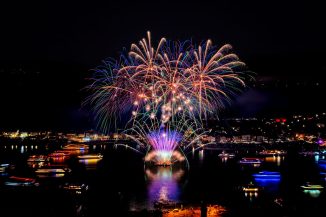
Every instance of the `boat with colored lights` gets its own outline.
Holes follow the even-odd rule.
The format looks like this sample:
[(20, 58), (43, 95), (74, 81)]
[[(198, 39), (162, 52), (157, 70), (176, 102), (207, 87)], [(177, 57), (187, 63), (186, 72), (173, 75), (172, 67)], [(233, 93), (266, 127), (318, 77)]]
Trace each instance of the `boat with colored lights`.
[(88, 150), (89, 148), (89, 146), (84, 144), (70, 144), (66, 145), (62, 148), (65, 150)]
[(325, 188), (321, 185), (315, 184), (313, 184), (307, 183), (307, 184), (301, 186), (302, 189), (307, 190), (321, 190)]
[(40, 162), (44, 162), (48, 160), (47, 156), (45, 155), (33, 155), (31, 156), (26, 160), (31, 163), (32, 162), (36, 163)]
[(67, 183), (60, 187), (63, 189), (69, 192), (76, 194), (81, 194), (87, 191), (88, 189), (88, 185), (84, 184), (71, 183)]
[(54, 165), (53, 166), (49, 165), (48, 166), (40, 168), (35, 171), (35, 173), (40, 174), (56, 174), (54, 173), (60, 174), (60, 173), (62, 174), (71, 172), (71, 169), (64, 166)]
[(321, 154), (317, 151), (302, 151), (304, 152), (299, 152), (300, 155), (307, 156), (315, 156)]
[(83, 155), (77, 156), (77, 158), (82, 159), (102, 159), (103, 157), (103, 155), (99, 154), (86, 154), (88, 155)]
[(36, 179), (32, 178), (20, 177), (14, 176), (10, 176), (8, 180), (3, 184), (6, 186), (19, 186), (23, 187), (30, 186), (37, 186), (40, 184), (36, 182)]
[(258, 158), (250, 158), (244, 157), (246, 158), (242, 158), (239, 162), (241, 164), (261, 164), (262, 162), (262, 160)]
[(242, 191), (247, 192), (257, 192), (259, 191), (259, 187), (254, 184), (252, 182), (244, 186), (242, 186)]
[(5, 174), (7, 171), (10, 165), (8, 164), (0, 164), (0, 174)]
[(260, 150), (259, 155), (266, 156), (279, 156), (287, 154), (287, 152), (283, 150), (264, 150), (262, 151), (261, 152)]
[(69, 153), (65, 152), (62, 151), (62, 152), (57, 151), (49, 154), (48, 153), (48, 157), (53, 158), (61, 158), (68, 157), (71, 155)]

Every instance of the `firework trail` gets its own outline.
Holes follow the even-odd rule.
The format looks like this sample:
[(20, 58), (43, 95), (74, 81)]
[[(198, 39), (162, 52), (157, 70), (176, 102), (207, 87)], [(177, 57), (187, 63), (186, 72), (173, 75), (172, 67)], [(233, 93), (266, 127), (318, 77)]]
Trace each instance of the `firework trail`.
[[(147, 32), (147, 39), (143, 38), (138, 44), (132, 44), (128, 54), (122, 54), (118, 61), (111, 59), (105, 60), (102, 65), (97, 68), (89, 89), (93, 92), (86, 101), (92, 104), (95, 112), (95, 117), (101, 129), (108, 130), (112, 124), (117, 122), (118, 118), (128, 120), (127, 127), (128, 136), (149, 150), (153, 149), (160, 152), (167, 158), (171, 157), (173, 152), (180, 147), (185, 140), (188, 144), (198, 136), (197, 129), (201, 129), (203, 120), (212, 115), (216, 115), (218, 110), (223, 108), (224, 104), (241, 91), (245, 85), (244, 80), (245, 75), (244, 70), (245, 64), (239, 60), (238, 56), (232, 52), (232, 46), (227, 44), (218, 49), (212, 45), (211, 39), (196, 47), (190, 41), (183, 42), (170, 42), (163, 37), (155, 48), (152, 44), (150, 32)], [(162, 135), (167, 135), (163, 139)]]

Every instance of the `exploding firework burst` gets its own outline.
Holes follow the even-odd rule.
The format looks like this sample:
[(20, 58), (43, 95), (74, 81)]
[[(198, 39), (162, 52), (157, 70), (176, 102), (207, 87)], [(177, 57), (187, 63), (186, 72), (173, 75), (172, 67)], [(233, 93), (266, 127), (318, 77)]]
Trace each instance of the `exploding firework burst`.
[(198, 46), (189, 43), (169, 42), (165, 38), (161, 39), (156, 48), (152, 44), (149, 31), (146, 38), (142, 39), (138, 45), (132, 43), (130, 53), (121, 55), (120, 61), (108, 60), (104, 61), (104, 64), (96, 69), (92, 84), (88, 87), (93, 91), (88, 100), (93, 106), (99, 127), (105, 130), (109, 129), (112, 123), (116, 123), (116, 118), (128, 119), (126, 134), (147, 150), (146, 158), (159, 164), (171, 163), (174, 155), (177, 160), (182, 160), (178, 153), (183, 154), (186, 147), (196, 141), (201, 134), (198, 129), (202, 129), (202, 122), (221, 108), (235, 95), (240, 92), (241, 87), (245, 86), (243, 69), (245, 65), (232, 51), (231, 45), (225, 45), (218, 49), (212, 45), (211, 39)]

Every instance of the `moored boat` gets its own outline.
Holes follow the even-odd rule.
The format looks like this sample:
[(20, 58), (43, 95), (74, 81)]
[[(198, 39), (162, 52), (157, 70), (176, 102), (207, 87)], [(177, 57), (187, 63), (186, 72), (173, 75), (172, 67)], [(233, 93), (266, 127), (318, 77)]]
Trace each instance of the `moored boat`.
[(254, 184), (252, 182), (246, 185), (242, 186), (242, 191), (247, 192), (257, 192), (259, 191), (259, 187)]
[(23, 187), (30, 186), (37, 186), (40, 184), (36, 182), (36, 179), (32, 178), (21, 177), (15, 176), (10, 176), (8, 180), (3, 184), (6, 186), (19, 186)]
[(102, 159), (103, 157), (103, 155), (99, 154), (88, 154), (86, 155), (81, 155), (77, 156), (77, 158), (82, 159)]
[(287, 152), (283, 150), (262, 150), (264, 151), (260, 151), (259, 154), (259, 155), (266, 156), (278, 156), (285, 155)]
[(313, 184), (307, 183), (304, 185), (300, 186), (302, 189), (307, 190), (321, 190), (325, 188), (323, 186), (318, 184)]
[(220, 158), (231, 158), (235, 157), (235, 154), (231, 153), (228, 153), (224, 151), (218, 155)]
[(262, 162), (262, 160), (258, 158), (251, 158), (246, 157), (242, 158), (239, 162), (241, 164), (261, 164)]

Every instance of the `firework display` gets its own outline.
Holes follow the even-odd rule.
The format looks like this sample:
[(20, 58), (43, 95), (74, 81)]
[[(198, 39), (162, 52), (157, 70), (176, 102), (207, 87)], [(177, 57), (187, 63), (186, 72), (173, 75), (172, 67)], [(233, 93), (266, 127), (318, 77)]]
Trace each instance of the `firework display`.
[(244, 79), (244, 63), (240, 61), (237, 55), (233, 53), (231, 45), (227, 44), (218, 49), (212, 45), (211, 39), (197, 46), (188, 41), (184, 42), (172, 42), (162, 38), (156, 47), (152, 45), (151, 35), (148, 31), (147, 38), (142, 39), (138, 45), (132, 44), (128, 54), (122, 54), (119, 60), (110, 59), (103, 61), (103, 65), (96, 68), (92, 83), (89, 87), (92, 92), (88, 100), (93, 106), (95, 117), (101, 129), (106, 130), (122, 119), (127, 119), (125, 134), (139, 144), (146, 152), (145, 161), (154, 161), (157, 165), (168, 164), (186, 159), (184, 155), (186, 149), (200, 141), (200, 136), (205, 133), (202, 126), (204, 120), (213, 115), (220, 109), (245, 86)]

